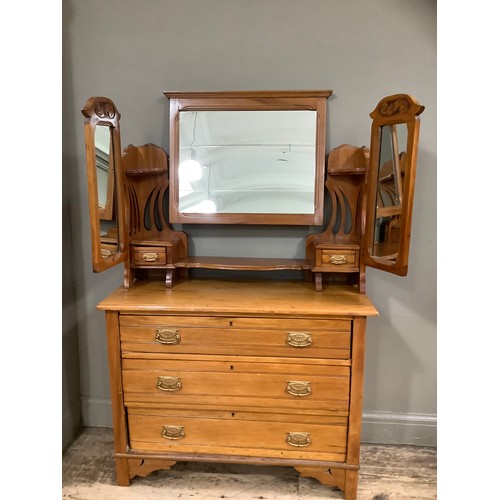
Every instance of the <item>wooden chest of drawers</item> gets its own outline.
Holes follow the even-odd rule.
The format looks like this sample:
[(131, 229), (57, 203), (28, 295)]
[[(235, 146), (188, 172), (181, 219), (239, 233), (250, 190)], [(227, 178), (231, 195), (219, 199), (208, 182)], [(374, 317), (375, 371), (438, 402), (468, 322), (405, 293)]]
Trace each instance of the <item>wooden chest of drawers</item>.
[(322, 483), (343, 489), (347, 498), (355, 498), (357, 485), (366, 316), (378, 314), (366, 297), (349, 288), (329, 287), (321, 293), (315, 292), (313, 284), (301, 282), (249, 282), (188, 280), (166, 290), (161, 282), (140, 282), (129, 290), (119, 289), (98, 306), (106, 315), (115, 440), (116, 478), (118, 485), (128, 485), (132, 477), (146, 475), (154, 470), (170, 468), (176, 461), (209, 461), (294, 466), (302, 475), (318, 478)]

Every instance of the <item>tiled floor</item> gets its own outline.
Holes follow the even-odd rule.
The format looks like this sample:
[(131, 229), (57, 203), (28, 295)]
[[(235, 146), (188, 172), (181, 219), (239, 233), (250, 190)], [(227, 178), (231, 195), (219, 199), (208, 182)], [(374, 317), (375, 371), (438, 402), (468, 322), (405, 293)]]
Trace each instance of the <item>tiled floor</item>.
[[(342, 493), (323, 485), (314, 479), (300, 477), (294, 468), (219, 464), (178, 463), (169, 471), (157, 471), (144, 478), (135, 478), (129, 487), (117, 487), (114, 482), (113, 434), (110, 428), (86, 428), (63, 455), (63, 500), (137, 500), (168, 499), (198, 499), (203, 500), (222, 499), (255, 500), (328, 499), (343, 498)], [(423, 447), (376, 445), (361, 445), (361, 467), (358, 491), (358, 500), (416, 499), (436, 499), (436, 449)]]

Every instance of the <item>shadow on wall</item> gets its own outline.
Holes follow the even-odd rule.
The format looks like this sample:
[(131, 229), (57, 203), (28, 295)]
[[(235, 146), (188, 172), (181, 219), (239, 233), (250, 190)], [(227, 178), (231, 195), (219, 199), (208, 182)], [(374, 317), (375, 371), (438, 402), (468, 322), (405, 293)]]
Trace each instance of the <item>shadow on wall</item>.
[(82, 419), (80, 400), (80, 380), (77, 313), (75, 299), (75, 291), (74, 278), (72, 270), (72, 245), (70, 217), (71, 210), (68, 203), (63, 203), (62, 227), (63, 231), (62, 240), (62, 359), (62, 444), (63, 450), (68, 446), (81, 427)]
[(75, 112), (72, 108), (74, 100), (74, 91), (71, 61), (71, 39), (69, 31), (71, 22), (73, 18), (73, 10), (67, 1), (62, 3), (64, 21), (62, 25), (63, 49), (63, 73), (64, 83), (62, 89), (63, 124), (62, 131), (62, 281), (62, 442), (63, 451), (77, 434), (82, 426), (82, 415), (80, 397), (80, 375), (78, 317), (76, 303), (76, 292), (74, 266), (74, 233), (72, 225), (75, 217), (80, 211), (80, 198), (77, 190), (74, 185), (78, 183), (76, 170), (77, 162), (74, 156), (70, 154), (74, 147), (76, 140), (74, 128), (70, 125), (75, 116)]

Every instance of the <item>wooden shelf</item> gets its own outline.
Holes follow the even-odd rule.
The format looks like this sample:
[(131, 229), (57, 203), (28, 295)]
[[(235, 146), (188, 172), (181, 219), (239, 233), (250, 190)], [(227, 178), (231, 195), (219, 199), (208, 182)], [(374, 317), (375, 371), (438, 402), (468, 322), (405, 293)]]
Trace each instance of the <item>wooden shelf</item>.
[(302, 259), (255, 258), (223, 257), (198, 257), (189, 257), (184, 260), (176, 261), (173, 265), (177, 268), (195, 268), (208, 269), (231, 270), (253, 270), (262, 271), (285, 270), (310, 270), (311, 266), (306, 260)]

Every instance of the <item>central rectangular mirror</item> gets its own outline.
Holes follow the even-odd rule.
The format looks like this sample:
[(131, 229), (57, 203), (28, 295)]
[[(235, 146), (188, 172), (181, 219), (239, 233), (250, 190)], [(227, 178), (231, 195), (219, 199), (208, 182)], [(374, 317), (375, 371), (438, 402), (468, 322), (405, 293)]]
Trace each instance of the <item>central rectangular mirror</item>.
[(180, 113), (180, 148), (178, 174), (179, 188), (179, 211), (185, 213), (225, 213), (314, 214), (314, 195), (316, 163), (315, 151), (316, 139), (316, 111), (185, 111)]
[(325, 150), (326, 99), (332, 91), (288, 91), (284, 92), (248, 92), (186, 93), (164, 92), (171, 101), (170, 110), (171, 139), (170, 144), (170, 221), (174, 223), (271, 224), (317, 225), (322, 223)]

